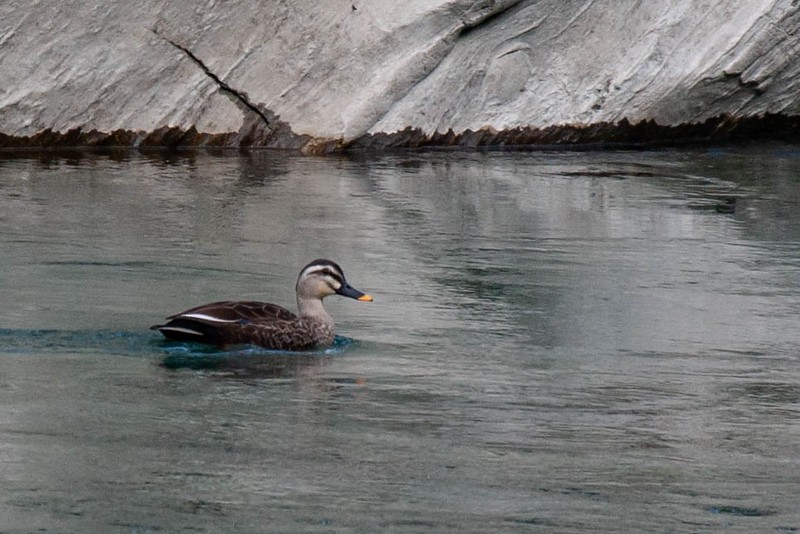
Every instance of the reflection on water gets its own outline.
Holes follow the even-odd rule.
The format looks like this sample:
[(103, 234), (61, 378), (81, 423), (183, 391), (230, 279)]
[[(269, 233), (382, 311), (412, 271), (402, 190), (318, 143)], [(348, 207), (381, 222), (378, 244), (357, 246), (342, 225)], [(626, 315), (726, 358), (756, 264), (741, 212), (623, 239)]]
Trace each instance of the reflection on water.
[[(0, 159), (0, 471), (0, 513), (6, 530), (146, 531), (190, 529), (212, 531), (687, 531), (792, 532), (800, 528), (797, 504), (800, 446), (800, 332), (800, 151), (783, 145), (720, 150), (584, 153), (429, 152), (318, 159), (267, 153), (28, 153)], [(231, 353), (165, 341), (146, 327), (176, 310), (219, 299), (259, 299), (292, 307), (297, 270), (315, 257), (331, 257), (343, 266), (351, 282), (376, 297), (369, 306), (331, 297), (326, 302), (340, 334), (332, 349), (287, 355), (243, 347)]]

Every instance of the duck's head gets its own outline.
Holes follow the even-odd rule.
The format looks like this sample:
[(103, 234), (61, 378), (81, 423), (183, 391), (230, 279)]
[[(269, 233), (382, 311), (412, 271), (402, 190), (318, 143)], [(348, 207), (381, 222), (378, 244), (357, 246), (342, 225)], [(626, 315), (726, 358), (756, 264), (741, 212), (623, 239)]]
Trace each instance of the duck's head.
[(362, 301), (371, 302), (373, 298), (349, 285), (340, 266), (333, 261), (322, 259), (317, 259), (305, 266), (299, 274), (296, 286), (297, 295), (299, 300), (323, 299), (328, 296), (336, 294)]

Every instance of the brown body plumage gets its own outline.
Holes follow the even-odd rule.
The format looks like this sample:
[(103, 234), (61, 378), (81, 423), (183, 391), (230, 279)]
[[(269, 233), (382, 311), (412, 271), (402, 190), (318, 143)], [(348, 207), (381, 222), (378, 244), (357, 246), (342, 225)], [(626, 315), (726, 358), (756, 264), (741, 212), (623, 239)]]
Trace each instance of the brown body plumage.
[(372, 301), (371, 297), (351, 287), (346, 281), (340, 267), (330, 260), (315, 260), (302, 269), (296, 284), (298, 315), (278, 305), (251, 301), (220, 301), (191, 308), (167, 318), (167, 323), (149, 327), (158, 330), (169, 339), (198, 342), (223, 347), (241, 344), (252, 344), (276, 350), (303, 350), (330, 345), (334, 338), (334, 322), (322, 305), (322, 299), (328, 295), (337, 294), (364, 301)]

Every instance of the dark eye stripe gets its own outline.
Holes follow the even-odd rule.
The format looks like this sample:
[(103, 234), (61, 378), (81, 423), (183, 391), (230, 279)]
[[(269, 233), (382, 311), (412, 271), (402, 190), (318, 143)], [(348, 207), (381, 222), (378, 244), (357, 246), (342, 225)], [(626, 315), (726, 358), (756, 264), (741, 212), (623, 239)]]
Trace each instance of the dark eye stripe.
[(337, 273), (331, 270), (327, 269), (321, 272), (329, 276), (341, 284), (343, 283), (343, 280), (341, 276)]

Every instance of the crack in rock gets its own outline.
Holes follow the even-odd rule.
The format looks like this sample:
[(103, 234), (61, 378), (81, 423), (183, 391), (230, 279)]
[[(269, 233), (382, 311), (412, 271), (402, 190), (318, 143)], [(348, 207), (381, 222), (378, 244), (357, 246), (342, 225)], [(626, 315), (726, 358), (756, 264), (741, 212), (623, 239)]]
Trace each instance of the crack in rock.
[(198, 57), (188, 48), (165, 36), (159, 33), (157, 29), (151, 29), (154, 34), (185, 54), (189, 59), (199, 66), (202, 71), (218, 85), (220, 91), (230, 95), (245, 107), (259, 116), (269, 128), (273, 126), (271, 121), (267, 114), (256, 105), (249, 101), (245, 93), (237, 90), (232, 87), (224, 81), (216, 74)]
[(462, 26), (459, 30), (459, 37), (465, 37), (482, 27), (488, 26), (504, 15), (519, 4), (522, 0), (510, 0), (506, 2), (501, 1), (489, 8), (486, 14), (480, 14), (473, 19), (466, 18), (462, 20)]

